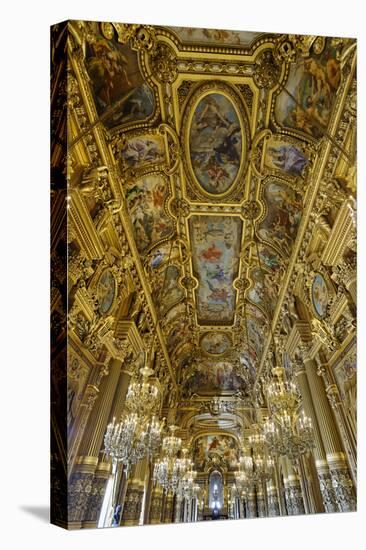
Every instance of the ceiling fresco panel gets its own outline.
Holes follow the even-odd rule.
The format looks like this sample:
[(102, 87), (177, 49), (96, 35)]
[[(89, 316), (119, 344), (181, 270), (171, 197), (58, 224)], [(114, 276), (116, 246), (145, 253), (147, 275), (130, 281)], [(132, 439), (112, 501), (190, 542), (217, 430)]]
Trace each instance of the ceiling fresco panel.
[(285, 256), (289, 256), (294, 242), (296, 238), (298, 227), (301, 219), (302, 211), (302, 196), (280, 180), (269, 180), (265, 185), (263, 194), (263, 198), (266, 204), (266, 212), (263, 220), (259, 225), (258, 234), (260, 238), (270, 244)]
[(195, 464), (198, 471), (204, 470), (210, 463), (223, 466), (227, 469), (232, 470), (236, 469), (239, 453), (238, 444), (235, 438), (227, 435), (219, 434), (213, 434), (198, 438), (195, 442), (193, 455)]
[(133, 51), (129, 46), (118, 43), (116, 39), (106, 40), (102, 35), (97, 35), (92, 42), (87, 43), (85, 63), (97, 111), (103, 120), (106, 127), (111, 128), (125, 124), (131, 124), (151, 117), (155, 110), (155, 99), (153, 90), (145, 81), (139, 67), (137, 52)]
[(168, 27), (185, 43), (193, 44), (198, 43), (202, 43), (222, 46), (223, 44), (228, 45), (247, 47), (251, 45), (261, 34), (261, 33), (246, 31), (240, 31), (216, 29), (208, 29), (189, 27)]
[(314, 138), (318, 138), (323, 135), (328, 123), (335, 95), (340, 83), (341, 76), (340, 63), (336, 56), (336, 49), (332, 46), (330, 41), (323, 38), (314, 50), (322, 50), (318, 55), (315, 51), (312, 55), (296, 64), (291, 65), (289, 76), (286, 87), (288, 91), (283, 91), (278, 95), (275, 106), (275, 118), (283, 126), (303, 132)]
[(126, 191), (126, 199), (127, 205), (133, 226), (136, 245), (140, 253), (144, 253), (150, 249), (155, 245), (171, 235), (173, 231), (173, 224), (165, 210), (165, 203), (168, 196), (168, 188), (166, 179), (159, 175), (154, 174), (143, 177), (128, 185)]
[(195, 276), (199, 279), (199, 285), (196, 291), (197, 311), (198, 323), (203, 324), (217, 324), (228, 325), (233, 323), (235, 308), (236, 291), (233, 287), (233, 282), (238, 273), (239, 255), (241, 244), (242, 222), (239, 217), (217, 216), (192, 216), (189, 221), (192, 248), (193, 268)]

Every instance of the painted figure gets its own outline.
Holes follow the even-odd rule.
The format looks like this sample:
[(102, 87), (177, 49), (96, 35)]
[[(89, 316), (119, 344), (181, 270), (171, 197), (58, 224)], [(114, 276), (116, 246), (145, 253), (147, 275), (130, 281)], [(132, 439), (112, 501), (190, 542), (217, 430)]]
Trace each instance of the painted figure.
[(287, 173), (298, 176), (302, 175), (304, 169), (308, 162), (308, 160), (301, 151), (292, 145), (281, 145), (277, 147), (269, 147), (267, 150), (271, 158), (273, 165), (277, 168)]
[(155, 109), (155, 99), (151, 88), (145, 83), (138, 64), (137, 54), (126, 45), (121, 45), (117, 41), (105, 39), (101, 36), (97, 36), (94, 42), (88, 44), (86, 55), (86, 66), (98, 114), (103, 117), (104, 124), (109, 128), (149, 117)]
[(164, 145), (161, 138), (156, 138), (152, 139), (148, 137), (142, 137), (140, 138), (134, 138), (128, 141), (126, 146), (122, 152), (122, 156), (128, 166), (144, 165), (158, 162), (164, 159)]
[(216, 93), (212, 93), (203, 97), (197, 105), (191, 124), (189, 139), (192, 168), (201, 186), (209, 193), (218, 194), (227, 191), (234, 181), (239, 170), (242, 150), (242, 134), (237, 113), (232, 103), (226, 96)]
[(297, 129), (317, 138), (323, 135), (329, 120), (335, 94), (339, 86), (341, 75), (339, 62), (336, 58), (336, 53), (329, 39), (321, 55), (314, 55), (292, 66), (286, 87), (292, 98), (285, 92), (281, 92), (276, 101), (275, 113), (278, 121), (285, 126)]
[(229, 323), (233, 317), (236, 292), (233, 287), (233, 281), (237, 275), (238, 263), (238, 255), (242, 223), (240, 219), (221, 216), (193, 216), (190, 220), (190, 228), (193, 247), (193, 264), (195, 274), (199, 280), (199, 286), (196, 290), (199, 320), (218, 321), (222, 323)]
[(171, 220), (166, 213), (164, 209), (164, 204), (167, 197), (167, 190), (165, 182), (160, 176), (152, 175), (144, 178), (133, 184), (127, 189), (126, 196), (127, 205), (132, 219), (136, 242), (139, 252), (144, 252), (154, 244), (171, 234), (173, 226)]

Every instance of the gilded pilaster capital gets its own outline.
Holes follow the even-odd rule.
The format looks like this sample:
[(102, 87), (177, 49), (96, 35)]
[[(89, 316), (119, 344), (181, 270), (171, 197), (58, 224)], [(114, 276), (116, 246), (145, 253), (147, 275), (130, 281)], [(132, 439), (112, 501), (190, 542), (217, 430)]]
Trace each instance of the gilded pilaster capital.
[(83, 399), (81, 405), (85, 407), (89, 413), (92, 409), (98, 396), (99, 390), (97, 386), (96, 385), (88, 384), (84, 393)]
[(339, 406), (341, 404), (341, 400), (338, 388), (334, 383), (326, 388), (327, 396), (331, 406), (333, 410), (336, 410)]
[(292, 360), (292, 365), (295, 376), (297, 377), (301, 375), (306, 373), (305, 366), (303, 361), (297, 354)]

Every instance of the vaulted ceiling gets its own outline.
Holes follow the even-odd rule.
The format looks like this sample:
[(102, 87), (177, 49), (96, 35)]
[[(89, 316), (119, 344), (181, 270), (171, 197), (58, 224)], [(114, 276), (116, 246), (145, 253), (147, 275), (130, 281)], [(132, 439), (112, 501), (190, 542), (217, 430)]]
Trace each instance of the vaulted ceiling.
[(350, 45), (347, 40), (188, 28), (148, 27), (74, 22), (74, 34), (86, 36), (81, 57), (81, 68), (88, 82), (90, 94), (115, 162), (115, 169), (122, 183), (123, 206), (144, 272), (146, 286), (154, 304), (170, 361), (184, 394), (250, 392), (269, 337), (269, 326), (283, 297), (282, 286), (301, 237), (304, 210), (320, 147), (327, 137), (342, 79), (343, 55)]

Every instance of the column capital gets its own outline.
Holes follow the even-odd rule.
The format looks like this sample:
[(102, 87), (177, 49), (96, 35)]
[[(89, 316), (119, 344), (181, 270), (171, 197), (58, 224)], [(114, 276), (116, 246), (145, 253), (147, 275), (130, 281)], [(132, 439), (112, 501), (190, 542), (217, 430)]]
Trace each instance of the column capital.
[(297, 353), (292, 360), (291, 362), (295, 376), (297, 377), (301, 375), (306, 373), (305, 366), (303, 361), (299, 356)]
[(341, 404), (341, 400), (338, 388), (334, 383), (326, 388), (326, 392), (328, 397), (328, 399), (333, 410), (336, 410)]
[(288, 353), (290, 357), (293, 357), (298, 350), (302, 354), (308, 355), (310, 353), (313, 344), (311, 327), (307, 321), (298, 320), (294, 322), (294, 323), (284, 348)]

